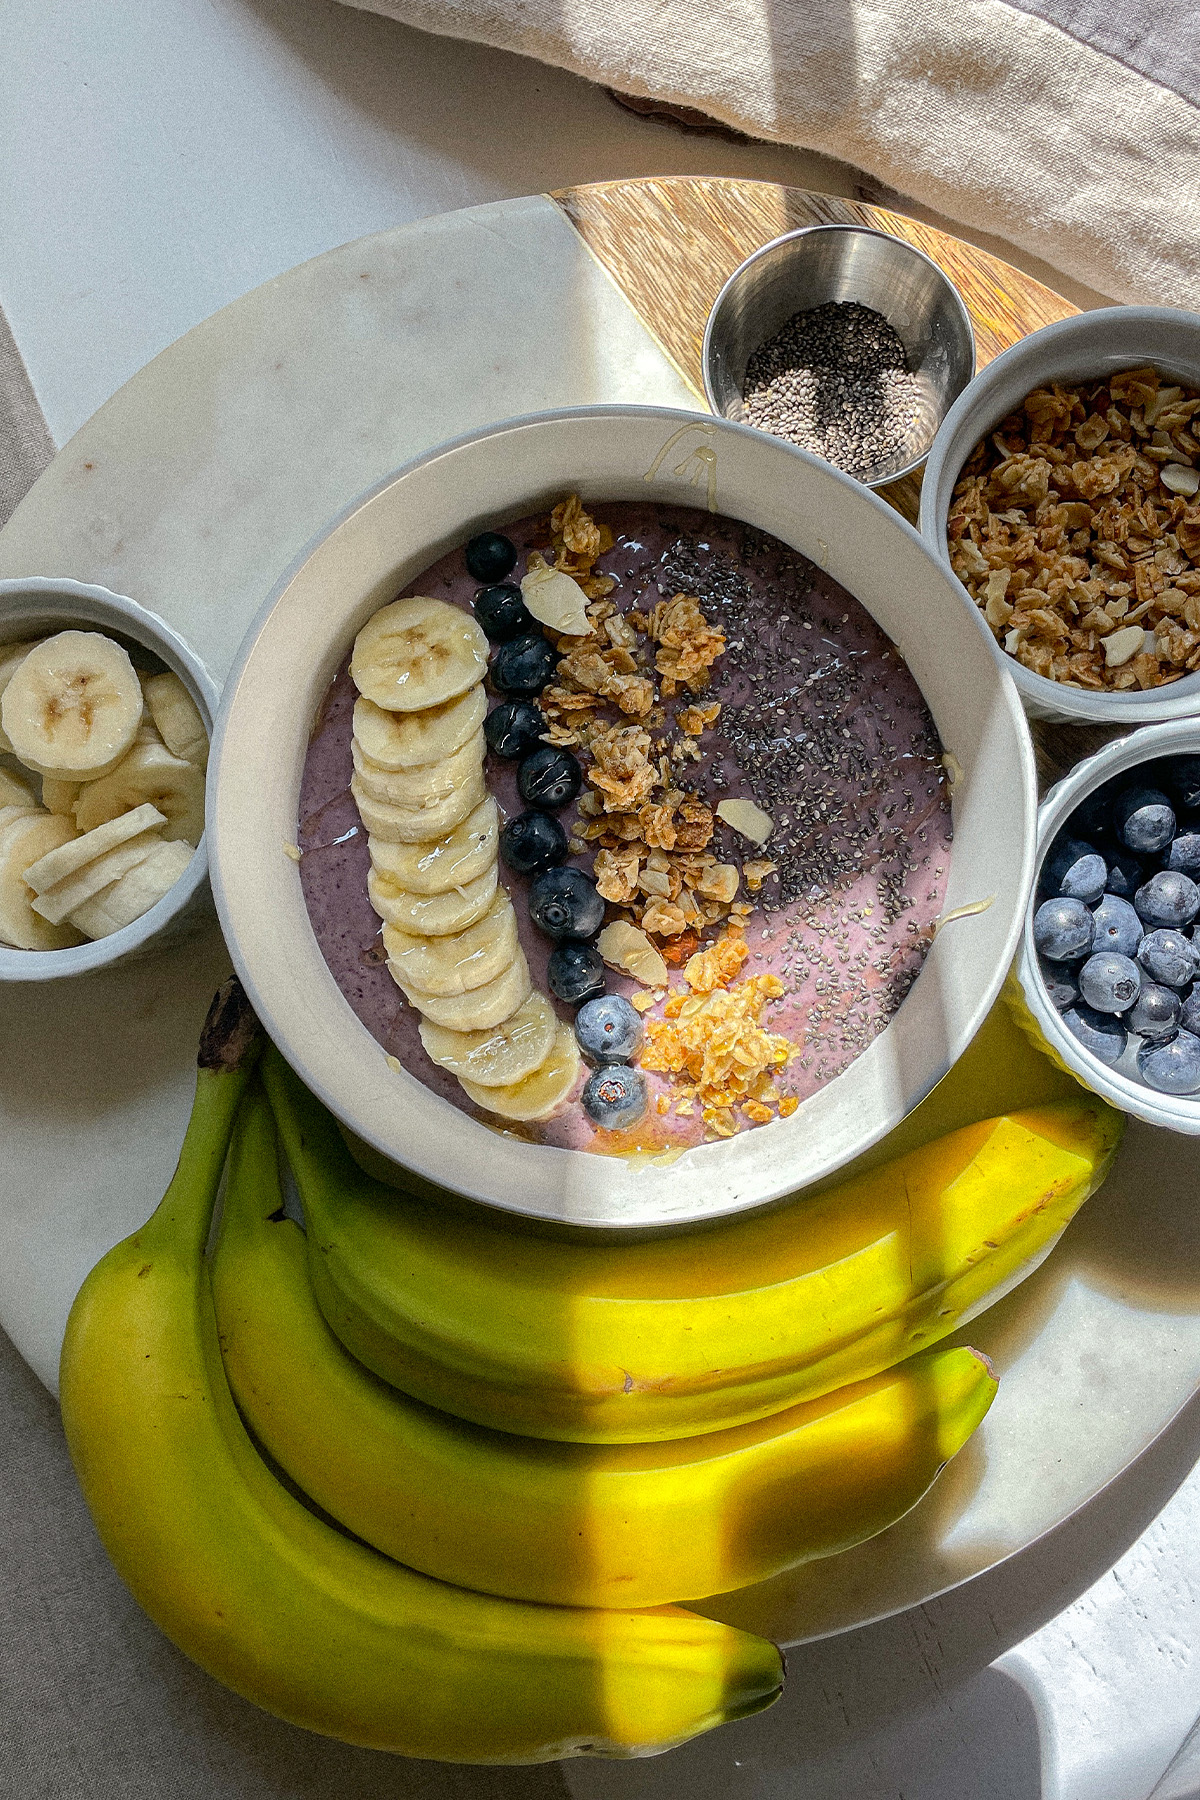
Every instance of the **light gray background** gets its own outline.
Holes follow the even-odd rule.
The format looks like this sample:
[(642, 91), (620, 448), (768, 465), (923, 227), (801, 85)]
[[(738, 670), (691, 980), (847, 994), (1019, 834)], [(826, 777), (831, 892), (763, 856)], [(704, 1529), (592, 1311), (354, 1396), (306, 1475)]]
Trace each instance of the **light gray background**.
[[(966, 1589), (872, 1629), (791, 1654), (787, 1698), (769, 1714), (648, 1764), (474, 1771), (359, 1753), (280, 1725), (222, 1691), (175, 1653), (132, 1603), (98, 1546), (70, 1472), (54, 1404), (0, 1339), (0, 1795), (18, 1800), (251, 1800), (374, 1800), (475, 1797), (731, 1800), (1145, 1800), (1200, 1705), (1200, 1609), (1194, 1548), (1200, 1519), (1200, 1410), (1195, 1408), (1111, 1491), (1040, 1546)], [(854, 194), (855, 172), (803, 154), (687, 136), (631, 119), (588, 85), (522, 60), (419, 34), (320, 0), (90, 0), (50, 9), (38, 0), (0, 0), (0, 298), (58, 443), (147, 358), (216, 307), (297, 261), (359, 234), (460, 205), (574, 182), (643, 173), (741, 173)], [(0, 519), (44, 461), (51, 441), (11, 340), (0, 328)], [(990, 245), (1087, 305), (1100, 300), (1000, 246)], [(1171, 1800), (1200, 1792), (1184, 1761), (1170, 1784)]]

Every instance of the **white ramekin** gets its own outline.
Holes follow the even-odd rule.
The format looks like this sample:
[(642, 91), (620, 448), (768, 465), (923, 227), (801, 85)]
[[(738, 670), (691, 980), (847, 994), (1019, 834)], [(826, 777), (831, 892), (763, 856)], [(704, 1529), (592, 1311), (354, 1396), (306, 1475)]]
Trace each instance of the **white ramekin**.
[[(0, 645), (79, 626), (97, 628), (142, 645), (183, 681), (211, 733), (219, 699), (219, 690), (201, 661), (180, 636), (160, 618), (132, 600), (103, 588), (57, 577), (27, 577), (0, 581)], [(0, 945), (0, 982), (59, 979), (88, 972), (165, 945), (189, 933), (209, 908), (207, 851), (204, 837), (183, 874), (164, 898), (132, 924), (103, 938), (65, 950), (27, 951)]]
[(1049, 847), (1078, 807), (1104, 783), (1145, 763), (1176, 754), (1200, 754), (1200, 718), (1173, 720), (1142, 728), (1110, 744), (1079, 764), (1046, 794), (1038, 813), (1035, 889), (1029, 904), (1016, 965), (1019, 992), (1007, 991), (1018, 1021), (1040, 1047), (1081, 1083), (1123, 1111), (1158, 1126), (1189, 1135), (1200, 1135), (1200, 1096), (1161, 1094), (1093, 1057), (1068, 1030), (1046, 994), (1033, 941), (1032, 924), (1036, 898), (1036, 880)]
[[(210, 759), (207, 824), (214, 894), (230, 952), (264, 1025), (301, 1076), (358, 1138), (427, 1183), (507, 1210), (565, 1224), (622, 1230), (716, 1218), (772, 1202), (834, 1172), (889, 1132), (955, 1063), (985, 1017), (1015, 952), (1030, 893), (1036, 805), (1031, 746), (1015, 687), (989, 650), (987, 630), (913, 532), (889, 506), (832, 467), (760, 432), (709, 416), (617, 405), (518, 419), (437, 449), (386, 479), (352, 504), (298, 557), (252, 626), (227, 683)], [(543, 509), (572, 489), (591, 502), (624, 499), (704, 506), (773, 534), (811, 558), (859, 599), (897, 644), (925, 696), (954, 769), (954, 838), (946, 910), (990, 902), (939, 932), (913, 989), (885, 1031), (841, 1074), (785, 1120), (666, 1160), (629, 1160), (530, 1144), (478, 1123), (388, 1061), (336, 986), (308, 922), (294, 848), (302, 768), (317, 707), (362, 622), (437, 559), (481, 529)]]
[[(921, 535), (944, 568), (950, 573), (946, 526), (953, 489), (970, 454), (1033, 389), (1056, 382), (1067, 384), (1098, 380), (1121, 370), (1151, 364), (1172, 378), (1200, 388), (1200, 314), (1166, 308), (1125, 306), (1092, 311), (1045, 326), (1006, 350), (972, 380), (949, 411), (932, 445), (923, 478), (919, 520)], [(1010, 669), (1029, 716), (1061, 723), (1095, 722), (1118, 726), (1175, 718), (1200, 712), (1200, 673), (1190, 674), (1164, 687), (1144, 692), (1100, 692), (1053, 681), (1028, 670), (998, 644), (989, 632), (994, 654)], [(951, 572), (951, 578), (964, 603), (977, 611), (974, 600)]]

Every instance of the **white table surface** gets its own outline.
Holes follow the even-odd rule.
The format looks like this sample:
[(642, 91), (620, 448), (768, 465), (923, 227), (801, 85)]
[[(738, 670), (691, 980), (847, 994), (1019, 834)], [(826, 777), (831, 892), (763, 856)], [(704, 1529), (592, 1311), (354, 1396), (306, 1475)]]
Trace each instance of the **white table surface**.
[[(0, 0), (0, 299), (59, 444), (149, 357), (219, 306), (298, 261), (365, 232), (479, 201), (620, 175), (702, 172), (740, 174), (854, 194), (855, 172), (804, 153), (687, 136), (628, 117), (586, 83), (513, 57), (417, 34), (321, 0), (83, 0), (52, 8), (36, 0)], [(578, 1800), (729, 1795), (732, 1800), (841, 1800), (1147, 1800), (1200, 1711), (1200, 1472), (1200, 1408), (1193, 1407), (1143, 1460), (1069, 1525), (977, 1583), (885, 1624), (791, 1654), (789, 1694), (772, 1713), (650, 1764), (566, 1764), (566, 1784)], [(1183, 1758), (1161, 1793), (1172, 1800), (1200, 1794), (1198, 1758)], [(987, 244), (1085, 305), (1100, 300), (1000, 244)]]

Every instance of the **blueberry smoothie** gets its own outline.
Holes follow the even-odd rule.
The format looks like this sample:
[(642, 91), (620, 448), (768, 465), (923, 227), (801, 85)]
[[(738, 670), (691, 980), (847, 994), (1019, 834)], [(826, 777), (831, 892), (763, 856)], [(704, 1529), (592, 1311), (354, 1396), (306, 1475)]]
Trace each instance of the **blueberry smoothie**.
[[(558, 822), (566, 841), (551, 897), (593, 942), (600, 917), (606, 993), (634, 1003), (646, 1034), (639, 1059), (648, 1102), (638, 1123), (616, 1130), (593, 1118), (580, 1100), (589, 1067), (551, 1116), (523, 1124), (495, 1117), (423, 1048), (419, 1014), (390, 974), (381, 921), (368, 896), (369, 839), (352, 790), (356, 688), (347, 654), (315, 721), (302, 781), (298, 827), (301, 882), (313, 931), (342, 994), (385, 1054), (453, 1105), (491, 1127), (541, 1143), (608, 1154), (679, 1150), (786, 1116), (863, 1052), (896, 1012), (919, 972), (945, 899), (952, 836), (949, 793), (934, 723), (900, 654), (857, 601), (814, 565), (773, 537), (706, 512), (634, 502), (592, 507), (603, 549), (577, 570), (544, 513), (502, 526), (518, 558), (507, 580), (513, 597), (485, 601), (459, 547), (403, 590), (450, 604), (483, 624), (521, 601), (517, 584), (558, 556), (579, 583), (586, 638), (545, 630), (546, 648), (519, 652), (544, 663), (538, 692), (494, 691), (505, 643), (492, 643), (486, 707), (538, 703), (545, 727), (536, 767), (488, 748), (482, 774), (504, 824), (533, 809)], [(511, 898), (532, 984), (569, 1028), (577, 1015), (548, 966), (559, 941), (534, 924), (529, 901), (546, 917), (546, 888), (502, 859), (498, 880)], [(706, 1040), (770, 1042), (772, 1061), (753, 1086), (736, 1089), (684, 1057), (699, 1018)], [(657, 975), (610, 952), (613, 923), (654, 947)], [(590, 946), (572, 937), (580, 969)]]

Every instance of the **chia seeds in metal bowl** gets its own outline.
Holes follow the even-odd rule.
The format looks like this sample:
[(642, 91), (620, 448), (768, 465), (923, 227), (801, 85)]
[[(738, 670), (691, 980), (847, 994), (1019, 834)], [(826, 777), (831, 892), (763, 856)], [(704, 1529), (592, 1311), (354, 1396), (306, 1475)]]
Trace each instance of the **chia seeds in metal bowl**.
[(863, 227), (827, 224), (787, 234), (750, 256), (730, 277), (712, 309), (704, 337), (703, 363), (706, 394), (714, 411), (791, 442), (875, 488), (917, 470), (926, 457), (941, 421), (974, 374), (974, 339), (969, 315), (957, 290), (932, 260), (905, 240)]

